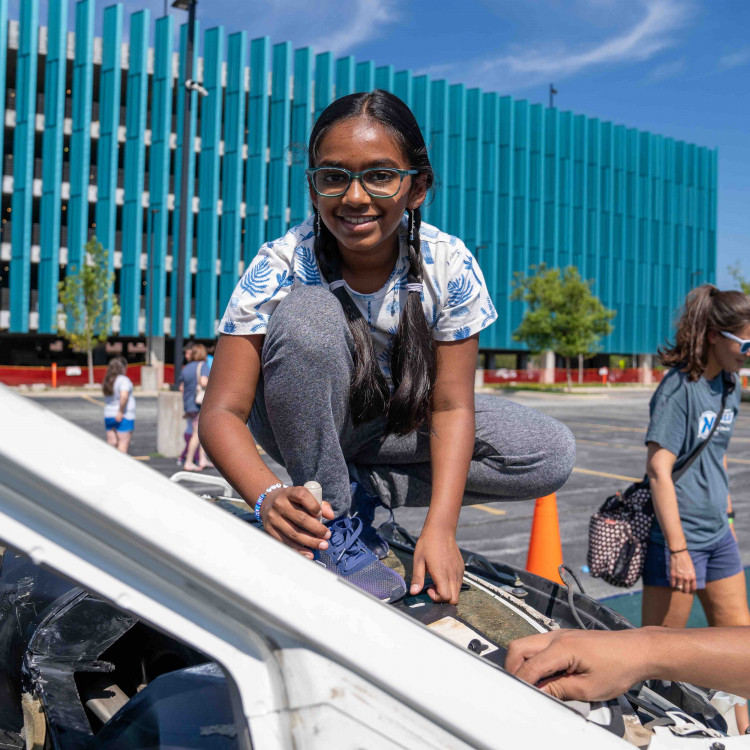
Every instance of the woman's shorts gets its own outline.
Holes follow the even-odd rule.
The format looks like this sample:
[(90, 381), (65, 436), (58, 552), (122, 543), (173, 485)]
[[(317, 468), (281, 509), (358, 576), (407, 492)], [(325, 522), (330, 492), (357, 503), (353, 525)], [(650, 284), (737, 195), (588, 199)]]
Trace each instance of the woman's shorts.
[[(707, 582), (728, 578), (741, 572), (743, 568), (737, 542), (729, 528), (725, 535), (712, 546), (706, 549), (689, 551), (696, 575), (696, 589), (704, 589)], [(643, 579), (645, 585), (654, 586), (670, 587), (670, 552), (666, 546), (649, 541), (646, 558)]]
[(114, 430), (118, 432), (132, 432), (134, 429), (134, 420), (124, 418), (118, 423), (115, 418), (109, 417), (105, 419), (105, 428), (108, 430)]

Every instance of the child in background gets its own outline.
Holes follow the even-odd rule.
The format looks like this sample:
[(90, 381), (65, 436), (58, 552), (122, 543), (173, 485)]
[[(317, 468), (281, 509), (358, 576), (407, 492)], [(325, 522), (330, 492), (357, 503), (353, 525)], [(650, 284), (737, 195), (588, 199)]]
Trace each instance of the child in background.
[(127, 366), (127, 360), (121, 356), (117, 356), (110, 360), (107, 372), (103, 380), (102, 389), (105, 398), (104, 415), (107, 443), (127, 455), (133, 432), (136, 410), (136, 403), (133, 394), (133, 382), (126, 376)]

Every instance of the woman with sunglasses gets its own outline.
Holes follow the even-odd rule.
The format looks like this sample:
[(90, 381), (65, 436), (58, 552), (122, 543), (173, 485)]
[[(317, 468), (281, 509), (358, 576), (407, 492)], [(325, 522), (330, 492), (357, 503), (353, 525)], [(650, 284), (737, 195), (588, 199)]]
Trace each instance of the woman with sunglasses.
[[(218, 469), (253, 507), (268, 534), (385, 601), (392, 601), (407, 592), (403, 578), (380, 562), (388, 547), (372, 528), (375, 506), (421, 505), (430, 508), (415, 552), (411, 593), (427, 588), (433, 600), (457, 603), (464, 567), (454, 536), (462, 503), (530, 499), (554, 491), (567, 479), (574, 461), (574, 442), (568, 429), (549, 417), (500, 398), (473, 395), (479, 333), (498, 317), (476, 260), (460, 240), (422, 222), (420, 209), (434, 180), (425, 142), (413, 114), (401, 100), (386, 91), (346, 95), (330, 105), (318, 118), (310, 136), (308, 182), (314, 215), (281, 238), (263, 245), (239, 282), (226, 310), (201, 418), (201, 440)], [(286, 488), (260, 458), (255, 443), (285, 466), (295, 486)], [(315, 479), (323, 488), (322, 518), (316, 498), (301, 485)]]
[[(738, 291), (721, 291), (707, 283), (690, 292), (678, 323), (675, 342), (659, 352), (664, 363), (671, 367), (650, 402), (651, 418), (646, 438), (648, 450), (647, 468), (656, 518), (647, 550), (642, 607), (642, 625), (660, 625), (677, 628), (686, 626), (696, 592), (711, 626), (750, 625), (743, 568), (733, 524), (734, 518), (728, 484), (726, 453), (740, 406), (739, 372), (750, 353), (750, 297)], [(678, 457), (687, 456), (705, 439), (710, 441), (695, 461), (676, 482), (671, 473)], [(711, 436), (716, 419), (720, 423)]]

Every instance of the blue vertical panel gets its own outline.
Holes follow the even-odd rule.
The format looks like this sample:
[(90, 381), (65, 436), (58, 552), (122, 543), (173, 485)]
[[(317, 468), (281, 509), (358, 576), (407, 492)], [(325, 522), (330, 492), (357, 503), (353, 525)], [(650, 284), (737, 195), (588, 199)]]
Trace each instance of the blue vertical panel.
[(394, 68), (392, 65), (378, 66), (375, 71), (375, 88), (382, 89), (391, 92), (394, 90)]
[(559, 111), (555, 108), (548, 108), (545, 117), (544, 174), (544, 195), (543, 260), (548, 267), (553, 268), (558, 266), (559, 216)]
[(673, 261), (672, 271), (675, 281), (675, 301), (684, 297), (689, 290), (685, 271), (686, 261), (685, 257), (686, 245), (685, 216), (685, 194), (686, 170), (685, 145), (684, 141), (679, 141), (675, 143), (674, 160), (674, 181), (673, 194), (674, 198), (673, 251)]
[(674, 281), (673, 266), (673, 219), (674, 215), (673, 194), (674, 168), (674, 141), (671, 137), (663, 140), (662, 165), (663, 178), (662, 185), (663, 214), (662, 231), (662, 263), (663, 275), (662, 282), (663, 286), (662, 291), (665, 299), (665, 303), (662, 309), (662, 319), (661, 324), (662, 330), (666, 330), (671, 332), (674, 309), (674, 302), (677, 297)]
[[(186, 135), (183, 131), (183, 122), (185, 102), (184, 93), (185, 89), (188, 24), (182, 24), (180, 31), (179, 75), (177, 83), (176, 110), (177, 147), (175, 154), (175, 206), (172, 217), (173, 235), (174, 240), (172, 258), (171, 293), (170, 297), (171, 335), (176, 335), (177, 296), (179, 273), (183, 274), (185, 281), (186, 298), (180, 301), (184, 310), (183, 318), (184, 322), (183, 336), (188, 336), (191, 313), (191, 294), (186, 292), (192, 288), (191, 260), (194, 248), (193, 235), (194, 219), (193, 204), (195, 177), (195, 144), (197, 125), (197, 92), (191, 92), (189, 131)], [(189, 157), (187, 182), (188, 186), (186, 262), (184, 268), (178, 269), (180, 234), (181, 188), (182, 182), (182, 155), (186, 140)], [(193, 59), (192, 64), (193, 76), (197, 76), (198, 44), (200, 25), (196, 20), (194, 30), (196, 42), (193, 47)]]
[(652, 301), (652, 277), (650, 271), (653, 267), (650, 244), (651, 240), (650, 230), (652, 201), (651, 156), (651, 138), (649, 133), (638, 133), (639, 145), (638, 174), (638, 203), (636, 252), (637, 256), (637, 281), (639, 293), (632, 299), (638, 308), (636, 314), (637, 352), (651, 352), (649, 344), (649, 326), (652, 319), (651, 309)]
[(21, 3), (20, 12), (19, 44), (16, 61), (16, 123), (13, 146), (14, 160), (14, 188), (12, 198), (12, 251), (10, 269), (10, 332), (27, 333), (29, 329), (31, 227), (32, 222), (34, 147), (38, 39), (38, 0), (26, 0)]
[[(600, 221), (600, 281), (598, 295), (606, 307), (613, 308), (612, 286), (613, 280), (612, 262), (613, 242), (613, 208), (614, 186), (613, 155), (613, 125), (609, 122), (603, 122), (600, 126), (600, 158), (601, 162), (600, 201), (601, 216)], [(612, 347), (613, 338), (611, 334), (602, 341), (606, 351), (615, 351)], [(615, 327), (620, 323), (615, 318)]]
[(355, 61), (353, 56), (347, 56), (336, 60), (336, 86), (335, 95), (337, 99), (355, 92)]
[(116, 201), (118, 166), (118, 132), (120, 117), (121, 87), (121, 56), (123, 17), (123, 7), (119, 4), (105, 8), (104, 15), (102, 52), (103, 56), (100, 74), (99, 92), (99, 118), (100, 130), (97, 151), (97, 200), (95, 208), (96, 236), (108, 253), (109, 272), (113, 272), (116, 231)]
[(586, 258), (585, 247), (587, 210), (586, 212), (587, 150), (588, 145), (587, 132), (587, 118), (582, 115), (576, 115), (573, 121), (572, 196), (573, 211), (572, 230), (572, 262), (579, 270), (582, 277), (587, 278)]
[[(498, 216), (497, 205), (499, 182), (499, 150), (500, 136), (498, 95), (492, 92), (483, 94), (482, 108), (481, 181), (481, 198), (480, 221), (481, 230), (480, 243), (483, 247), (478, 253), (478, 259), (484, 275), (490, 297), (494, 302), (497, 298), (499, 257), (498, 236)], [(499, 327), (491, 326), (480, 333), (480, 347), (497, 349), (501, 346), (498, 335)]]
[(716, 266), (717, 244), (716, 232), (717, 224), (717, 196), (718, 174), (718, 149), (714, 149), (710, 153), (708, 185), (709, 183), (709, 205), (707, 251), (707, 280), (711, 283), (715, 283)]
[(586, 258), (585, 265), (587, 278), (594, 280), (593, 291), (598, 297), (600, 291), (599, 280), (600, 276), (599, 255), (600, 184), (601, 170), (600, 155), (600, 124), (597, 118), (588, 119), (587, 132), (587, 147), (586, 208), (585, 252)]
[(558, 235), (558, 263), (561, 269), (572, 264), (572, 216), (573, 212), (572, 189), (572, 179), (573, 169), (572, 165), (573, 137), (572, 116), (571, 112), (560, 112), (558, 116), (559, 133), (558, 179), (559, 200), (558, 217), (559, 224)]
[(369, 61), (357, 63), (355, 77), (355, 86), (357, 92), (368, 92), (374, 89), (375, 85), (375, 67), (373, 62)]
[[(528, 100), (515, 101), (515, 117), (513, 138), (514, 156), (513, 183), (513, 226), (512, 269), (513, 273), (529, 274), (529, 151), (530, 117)], [(511, 302), (511, 330), (515, 330), (521, 322), (523, 315), (523, 303), (519, 301)]]
[(38, 332), (43, 333), (54, 333), (57, 329), (61, 195), (64, 115), (67, 38), (67, 0), (57, 0), (49, 3), (48, 34), (48, 46), (45, 64), (44, 119), (44, 130), (42, 146), (42, 196), (40, 210), (41, 240), (38, 284), (39, 292), (39, 319)]
[(503, 342), (510, 342), (512, 330), (510, 315), (510, 296), (513, 277), (512, 271), (513, 249), (513, 214), (515, 157), (513, 136), (515, 128), (515, 108), (513, 99), (508, 96), (500, 97), (499, 108), (499, 177), (497, 210), (498, 214), (498, 260), (497, 295), (494, 301), (500, 318), (495, 325), (500, 329), (499, 339)]
[(245, 79), (247, 36), (244, 30), (228, 36), (227, 77), (224, 122), (224, 155), (222, 169), (222, 206), (220, 254), (221, 266), (219, 285), (219, 314), (221, 315), (228, 303), (239, 276), (239, 265), (241, 253), (241, 240), (242, 218), (241, 213), (242, 193), (244, 124), (245, 120)]
[(448, 173), (448, 86), (445, 80), (431, 82), (431, 115), (429, 135), (426, 139), (430, 152), (431, 162), (435, 176), (436, 186), (434, 199), (430, 205), (425, 208), (425, 219), (443, 231), (447, 231), (447, 195)]
[(623, 331), (623, 351), (638, 351), (635, 344), (637, 321), (635, 317), (637, 293), (632, 295), (631, 290), (641, 290), (637, 283), (637, 252), (636, 245), (637, 235), (638, 187), (637, 176), (639, 159), (637, 131), (629, 128), (626, 132), (625, 211), (624, 234), (624, 268), (622, 298), (622, 312), (625, 325), (620, 326)]
[(430, 135), (431, 107), (431, 88), (429, 76), (423, 75), (414, 78), (413, 83), (413, 95), (412, 110), (419, 126), (428, 149), (428, 153), (431, 152)]
[(655, 352), (662, 339), (661, 333), (662, 309), (664, 305), (664, 282), (662, 264), (662, 253), (663, 187), (663, 137), (658, 135), (651, 135), (650, 169), (652, 176), (651, 183), (651, 208), (652, 220), (649, 228), (650, 236), (649, 244), (651, 253), (650, 274), (652, 294), (649, 324), (649, 339), (648, 352)]
[(72, 102), (72, 130), (70, 152), (70, 196), (67, 219), (68, 257), (66, 272), (72, 274), (77, 273), (83, 259), (84, 246), (87, 241), (90, 173), (90, 133), (93, 78), (94, 0), (80, 0), (76, 7), (75, 52), (73, 67)]
[(708, 212), (709, 208), (708, 197), (709, 152), (709, 150), (703, 146), (700, 150), (700, 163), (698, 193), (699, 213), (698, 235), (699, 253), (699, 268), (704, 269), (704, 280), (709, 279), (708, 250)]
[(464, 208), (465, 204), (465, 186), (466, 116), (466, 96), (463, 84), (450, 85), (449, 96), (449, 122), (447, 196), (448, 200), (447, 213), (447, 231), (463, 239), (465, 224)]
[(131, 15), (129, 66), (126, 96), (126, 140), (124, 154), (125, 187), (124, 192), (123, 218), (122, 267), (120, 279), (121, 336), (139, 336), (139, 321), (142, 284), (141, 254), (143, 249), (143, 212), (142, 199), (145, 171), (145, 132), (147, 111), (148, 79), (147, 61), (150, 13), (147, 9)]
[(311, 211), (308, 184), (305, 176), (307, 147), (312, 126), (312, 74), (313, 54), (310, 48), (295, 50), (294, 61), (294, 87), (291, 123), (292, 159), (290, 179), (290, 222), (292, 226), (298, 225), (308, 217)]
[(196, 320), (196, 335), (201, 338), (212, 338), (216, 332), (217, 292), (218, 281), (217, 270), (219, 239), (219, 220), (218, 213), (220, 161), (219, 146), (221, 134), (223, 88), (222, 83), (222, 65), (224, 54), (224, 30), (222, 26), (209, 29), (205, 34), (203, 84), (209, 94), (202, 99), (201, 122), (201, 147), (199, 167), (200, 182), (199, 187), (199, 207), (197, 235)]
[(317, 54), (315, 60), (315, 103), (314, 120), (316, 121), (325, 108), (334, 100), (334, 66), (333, 57), (330, 52)]
[(412, 107), (413, 87), (413, 79), (411, 71), (407, 70), (396, 72), (394, 79), (394, 84), (393, 93), (403, 101), (410, 107)]
[(149, 165), (149, 213), (152, 236), (148, 248), (150, 273), (147, 279), (146, 293), (148, 297), (147, 311), (150, 315), (150, 327), (147, 319), (147, 335), (164, 336), (165, 299), (166, 295), (166, 264), (169, 218), (168, 200), (170, 167), (170, 140), (173, 90), (172, 63), (173, 20), (168, 15), (156, 21), (154, 64), (151, 104), (151, 143)]
[(268, 119), (269, 108), (268, 85), (270, 70), (270, 41), (267, 36), (251, 41), (250, 84), (247, 118), (247, 144), (248, 154), (246, 172), (245, 199), (246, 205), (246, 220), (244, 244), (244, 265), (249, 263), (265, 240), (265, 222), (267, 179)]
[(290, 118), (291, 112), (290, 93), (290, 80), (292, 65), (292, 47), (288, 41), (273, 46), (273, 68), (270, 110), (270, 152), (269, 173), (267, 241), (283, 236), (288, 227), (287, 210), (289, 179), (289, 165), (286, 151), (290, 136)]
[(624, 330), (627, 325), (626, 319), (623, 313), (623, 296), (625, 280), (625, 247), (625, 205), (626, 183), (626, 130), (624, 126), (618, 124), (614, 129), (614, 211), (613, 250), (613, 306), (617, 313), (617, 318), (620, 324), (614, 329), (614, 352), (624, 352)]
[[(0, 102), (6, 102), (6, 84), (7, 66), (8, 46), (7, 42), (8, 18), (8, 0), (0, 0)], [(4, 124), (0, 131), (0, 154), (4, 154)], [(5, 109), (4, 106), (0, 109), (4, 113)]]
[(481, 154), (482, 148), (482, 91), (476, 88), (469, 90), (466, 94), (466, 102), (465, 163), (464, 179), (465, 183), (465, 204), (464, 227), (462, 238), (470, 249), (475, 253), (478, 246), (482, 244), (481, 237), (481, 208), (482, 162)]
[(544, 164), (545, 130), (544, 122), (545, 108), (540, 104), (535, 104), (530, 107), (529, 175), (529, 248), (528, 265), (539, 265), (543, 260), (544, 238), (543, 234), (544, 226), (543, 216), (544, 212)]

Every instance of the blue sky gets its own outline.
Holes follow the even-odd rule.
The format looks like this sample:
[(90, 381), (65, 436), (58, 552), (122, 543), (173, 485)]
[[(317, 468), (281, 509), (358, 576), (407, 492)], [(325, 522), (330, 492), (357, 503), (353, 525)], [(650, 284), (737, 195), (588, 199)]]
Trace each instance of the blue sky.
[[(244, 28), (251, 37), (267, 35), (275, 42), (290, 40), (295, 47), (312, 46), (317, 52), (326, 50), (418, 72), (535, 101), (547, 102), (549, 82), (554, 81), (559, 92), (555, 103), (559, 107), (719, 149), (719, 218), (717, 280), (721, 287), (733, 286), (726, 267), (739, 261), (746, 277), (750, 277), (750, 105), (748, 98), (750, 71), (750, 2), (739, 0), (463, 0), (272, 0), (201, 0), (197, 10), (204, 29), (222, 23), (229, 32)], [(126, 12), (148, 7), (156, 15), (163, 13), (164, 0), (125, 0)], [(11, 17), (17, 17), (17, 0), (11, 0)], [(100, 21), (102, 7), (111, 3), (99, 2), (96, 20)], [(185, 19), (187, 14), (172, 9), (176, 19)]]

